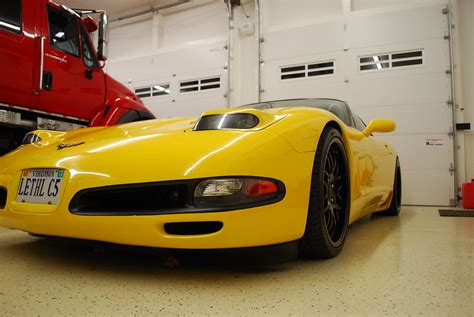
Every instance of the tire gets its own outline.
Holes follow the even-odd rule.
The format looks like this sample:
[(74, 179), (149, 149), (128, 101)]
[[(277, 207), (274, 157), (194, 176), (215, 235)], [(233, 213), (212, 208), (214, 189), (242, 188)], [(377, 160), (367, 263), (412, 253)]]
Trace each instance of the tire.
[(349, 219), (350, 201), (350, 178), (348, 161), (343, 140), (339, 131), (332, 127), (327, 126), (323, 132), (320, 138), (316, 152), (313, 166), (308, 213), (305, 232), (303, 237), (300, 241), (300, 256), (307, 258), (331, 258), (337, 256), (341, 251), (345, 241)]
[(391, 200), (391, 203), (388, 209), (379, 213), (380, 215), (391, 216), (398, 216), (400, 212), (401, 208), (401, 196), (402, 192), (401, 185), (401, 175), (400, 164), (398, 159), (397, 157), (395, 168), (395, 172), (393, 192)]
[(0, 156), (1, 156), (7, 153), (13, 149), (17, 146), (14, 134), (10, 128), (4, 127), (0, 127)]

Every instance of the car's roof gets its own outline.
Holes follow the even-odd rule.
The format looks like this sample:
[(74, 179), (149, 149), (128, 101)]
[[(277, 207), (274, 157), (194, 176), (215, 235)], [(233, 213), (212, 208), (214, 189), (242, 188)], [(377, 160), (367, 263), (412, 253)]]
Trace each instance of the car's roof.
[(243, 105), (242, 107), (250, 107), (254, 105), (269, 103), (282, 102), (298, 101), (317, 100), (322, 100), (335, 101), (348, 104), (344, 101), (339, 99), (333, 98), (290, 98), (286, 99), (279, 99), (267, 101), (263, 101), (254, 103), (248, 104)]

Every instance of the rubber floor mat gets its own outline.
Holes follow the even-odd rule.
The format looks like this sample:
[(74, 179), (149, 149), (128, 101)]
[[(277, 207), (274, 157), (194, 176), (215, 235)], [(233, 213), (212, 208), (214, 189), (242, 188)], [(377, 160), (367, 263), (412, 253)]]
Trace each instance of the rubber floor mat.
[(474, 209), (439, 209), (439, 212), (440, 216), (445, 217), (474, 217)]

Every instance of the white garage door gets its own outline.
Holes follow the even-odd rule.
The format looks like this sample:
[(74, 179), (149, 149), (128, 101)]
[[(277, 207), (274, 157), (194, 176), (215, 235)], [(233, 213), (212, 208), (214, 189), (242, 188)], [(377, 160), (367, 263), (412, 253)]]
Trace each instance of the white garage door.
[(443, 38), (447, 33), (447, 15), (442, 13), (445, 6), (437, 5), (406, 10), (374, 13), (353, 13), (338, 21), (264, 33), (262, 77), (262, 100), (270, 100), (297, 97), (329, 97), (346, 100), (354, 111), (366, 121), (379, 117), (392, 118), (397, 121), (397, 132), (381, 136), (389, 141), (396, 147), (401, 161), (403, 182), (403, 203), (417, 205), (449, 205), (453, 203), (454, 193), (454, 175), (449, 171), (453, 163), (453, 141), (449, 134), (452, 129), (452, 111), (448, 102), (451, 98), (451, 78), (446, 72), (449, 68), (449, 42)]
[(141, 98), (147, 107), (157, 118), (197, 116), (210, 109), (227, 108), (227, 73), (224, 67), (227, 62), (227, 52), (224, 41), (210, 44), (198, 45), (188, 48), (154, 55), (120, 61), (112, 61), (109, 65), (112, 75), (131, 89)]

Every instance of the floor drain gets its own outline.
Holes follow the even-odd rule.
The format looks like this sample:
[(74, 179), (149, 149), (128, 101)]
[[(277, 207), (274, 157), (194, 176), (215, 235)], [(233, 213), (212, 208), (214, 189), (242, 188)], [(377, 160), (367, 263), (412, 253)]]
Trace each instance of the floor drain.
[(474, 217), (474, 210), (464, 209), (439, 209), (439, 215), (443, 217)]

